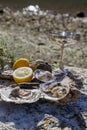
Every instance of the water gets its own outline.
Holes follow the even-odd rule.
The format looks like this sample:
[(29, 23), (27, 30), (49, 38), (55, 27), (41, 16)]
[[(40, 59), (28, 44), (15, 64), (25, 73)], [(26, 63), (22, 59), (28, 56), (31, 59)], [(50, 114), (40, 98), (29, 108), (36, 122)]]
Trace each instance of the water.
[(31, 5), (36, 5), (37, 3), (40, 7), (40, 8), (45, 10), (49, 9), (50, 10), (55, 10), (60, 12), (58, 13), (73, 13), (81, 11), (85, 11), (83, 12), (87, 13), (87, 0), (0, 0), (0, 7), (5, 7), (7, 6), (14, 10), (23, 10), (21, 9), (27, 6), (33, 4)]

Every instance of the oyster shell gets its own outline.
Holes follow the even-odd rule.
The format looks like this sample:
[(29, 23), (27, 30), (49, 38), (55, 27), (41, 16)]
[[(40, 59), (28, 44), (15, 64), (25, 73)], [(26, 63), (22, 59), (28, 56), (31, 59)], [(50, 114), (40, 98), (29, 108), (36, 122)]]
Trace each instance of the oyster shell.
[(42, 70), (41, 69), (37, 69), (35, 72), (35, 78), (39, 80), (39, 81), (46, 82), (50, 81), (54, 79), (55, 79), (55, 77), (51, 72)]
[(45, 114), (43, 119), (39, 121), (37, 125), (35, 130), (59, 130), (61, 128), (58, 127), (60, 124), (59, 120), (55, 117), (51, 115)]
[(3, 88), (0, 90), (1, 98), (3, 100), (7, 102), (13, 102), (19, 104), (28, 103), (32, 103), (38, 101), (41, 95), (41, 94), (40, 90), (36, 89), (31, 89), (33, 90), (29, 89), (22, 89), (18, 86), (14, 87), (16, 88), (9, 87)]
[(52, 68), (50, 64), (40, 59), (39, 59), (35, 61), (33, 61), (30, 65), (30, 66), (35, 72), (36, 69), (40, 69), (52, 72)]
[(10, 70), (1, 70), (0, 73), (0, 78), (7, 79), (13, 79), (12, 75), (13, 71), (14, 70), (8, 69)]
[(52, 101), (58, 101), (66, 97), (68, 94), (70, 90), (69, 86), (65, 85), (63, 85), (55, 80), (51, 81), (46, 83), (40, 84), (40, 90), (41, 90), (43, 94), (42, 93), (42, 98)]

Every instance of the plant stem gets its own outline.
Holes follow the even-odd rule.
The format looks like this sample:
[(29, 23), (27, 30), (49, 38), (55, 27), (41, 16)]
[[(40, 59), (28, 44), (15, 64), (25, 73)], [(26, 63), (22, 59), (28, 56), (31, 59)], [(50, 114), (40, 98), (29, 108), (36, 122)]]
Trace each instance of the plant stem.
[(64, 52), (64, 42), (62, 42), (61, 47), (61, 53), (60, 57), (59, 68), (62, 69), (64, 68), (63, 56)]

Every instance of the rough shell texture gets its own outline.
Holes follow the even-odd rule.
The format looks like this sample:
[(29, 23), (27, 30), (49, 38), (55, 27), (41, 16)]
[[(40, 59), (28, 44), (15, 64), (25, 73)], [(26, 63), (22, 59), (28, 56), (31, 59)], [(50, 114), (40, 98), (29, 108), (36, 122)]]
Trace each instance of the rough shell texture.
[(52, 68), (51, 65), (44, 61), (40, 59), (37, 60), (31, 63), (30, 67), (34, 70), (39, 69), (40, 69), (52, 72)]
[(2, 70), (0, 73), (0, 78), (7, 79), (12, 79), (12, 76), (13, 70), (9, 69), (10, 70)]
[(55, 117), (51, 115), (45, 114), (43, 119), (37, 124), (36, 129), (37, 130), (59, 130), (58, 126), (59, 124), (59, 120)]
[(65, 105), (70, 102), (73, 102), (80, 98), (80, 91), (73, 85), (70, 89), (70, 91), (68, 95), (59, 102), (60, 105)]

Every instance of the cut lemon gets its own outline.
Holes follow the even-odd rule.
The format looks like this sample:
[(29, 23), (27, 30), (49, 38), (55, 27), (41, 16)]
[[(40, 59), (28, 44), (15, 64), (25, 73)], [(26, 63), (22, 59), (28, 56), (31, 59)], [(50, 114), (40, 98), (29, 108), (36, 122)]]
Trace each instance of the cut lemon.
[(19, 68), (15, 70), (14, 70), (13, 74), (13, 78), (16, 83), (28, 82), (32, 80), (33, 74), (33, 70), (31, 68), (27, 67), (22, 67), (20, 68)]
[(15, 68), (25, 67), (29, 67), (29, 63), (30, 63), (28, 59), (24, 58), (20, 58), (18, 59), (14, 62), (13, 67), (13, 68), (17, 69)]

